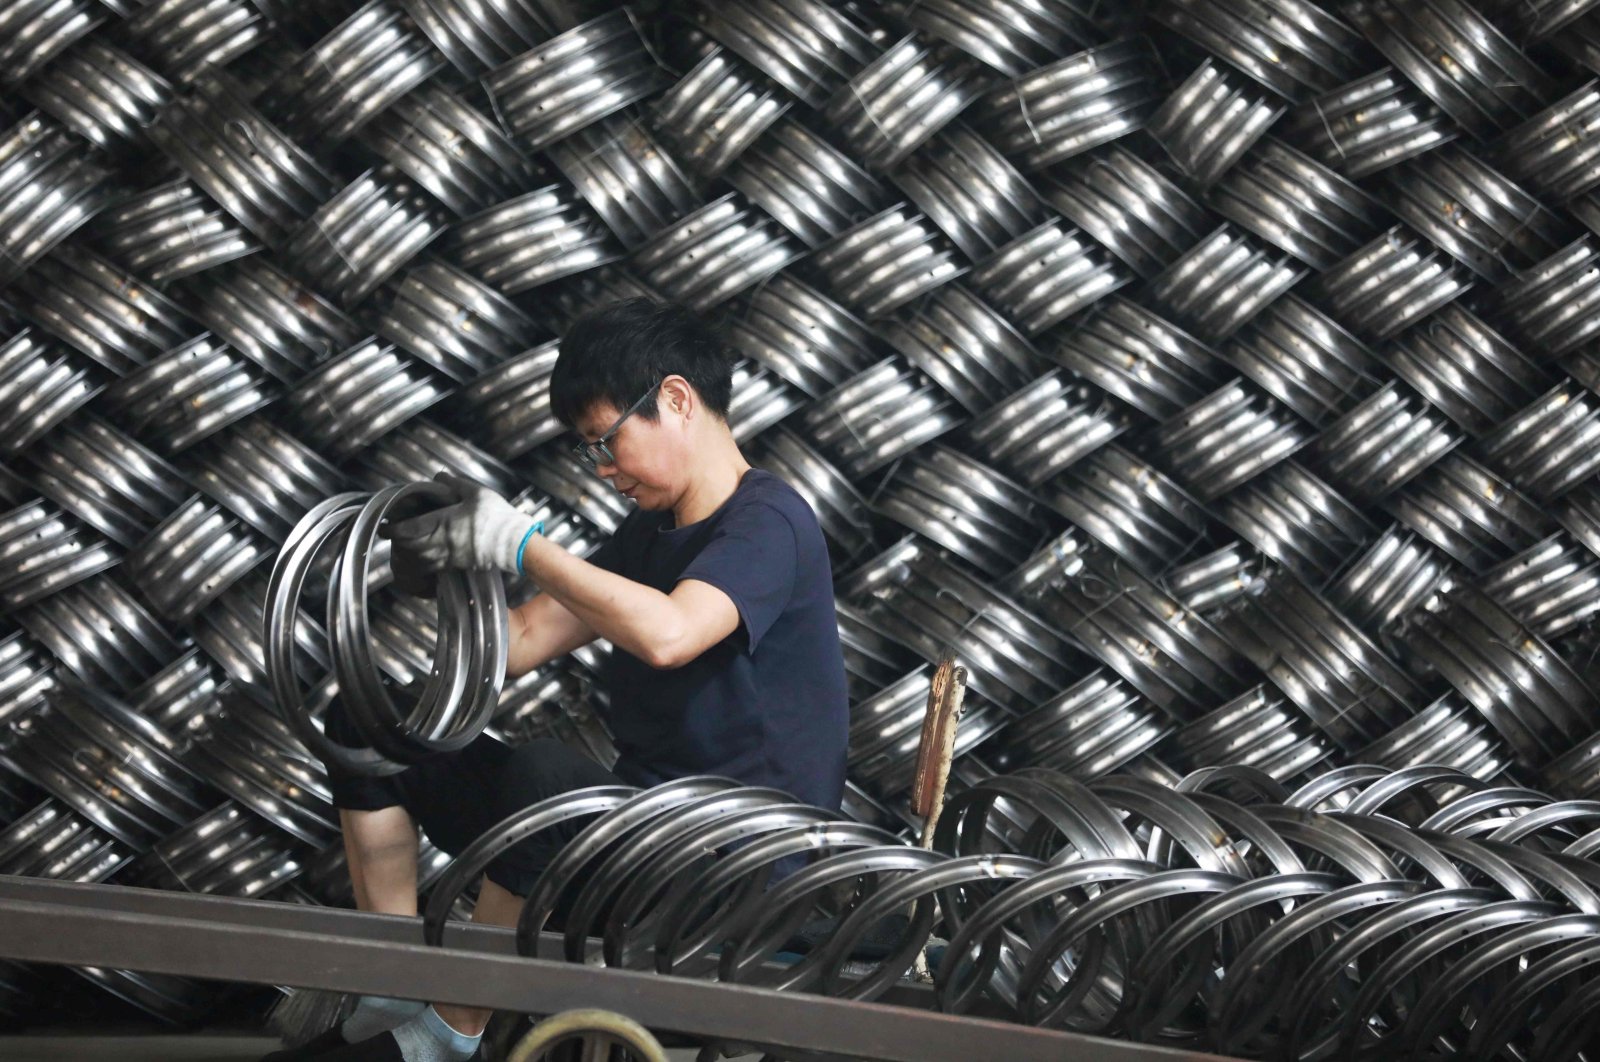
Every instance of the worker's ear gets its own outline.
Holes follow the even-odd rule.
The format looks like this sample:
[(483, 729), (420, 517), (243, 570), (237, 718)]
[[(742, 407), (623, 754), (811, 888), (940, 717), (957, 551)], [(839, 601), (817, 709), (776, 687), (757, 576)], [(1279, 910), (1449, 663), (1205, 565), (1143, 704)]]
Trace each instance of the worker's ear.
[(663, 380), (658, 397), (658, 406), (686, 418), (692, 417), (696, 407), (694, 391), (682, 376), (672, 375)]

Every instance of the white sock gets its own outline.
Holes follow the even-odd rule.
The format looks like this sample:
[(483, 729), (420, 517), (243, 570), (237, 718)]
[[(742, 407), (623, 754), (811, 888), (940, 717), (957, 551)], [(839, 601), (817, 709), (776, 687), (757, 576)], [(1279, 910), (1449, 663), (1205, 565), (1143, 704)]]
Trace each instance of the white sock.
[(340, 1026), (340, 1034), (347, 1043), (355, 1043), (392, 1029), (415, 1017), (425, 1008), (426, 1004), (416, 1001), (374, 996), (361, 996), (354, 1011)]
[(469, 1036), (455, 1030), (439, 1016), (431, 1005), (423, 1009), (421, 1013), (392, 1030), (405, 1062), (465, 1062), (475, 1053), (482, 1035)]

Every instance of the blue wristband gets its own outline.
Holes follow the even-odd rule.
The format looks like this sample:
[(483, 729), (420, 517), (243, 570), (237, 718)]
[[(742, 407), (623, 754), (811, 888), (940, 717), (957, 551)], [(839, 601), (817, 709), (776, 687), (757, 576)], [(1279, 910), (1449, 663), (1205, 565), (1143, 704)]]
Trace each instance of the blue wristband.
[(544, 523), (541, 519), (532, 524), (519, 543), (516, 554), (516, 568), (518, 576), (525, 576), (523, 561), (523, 553), (530, 538), (536, 533), (542, 534), (544, 530)]

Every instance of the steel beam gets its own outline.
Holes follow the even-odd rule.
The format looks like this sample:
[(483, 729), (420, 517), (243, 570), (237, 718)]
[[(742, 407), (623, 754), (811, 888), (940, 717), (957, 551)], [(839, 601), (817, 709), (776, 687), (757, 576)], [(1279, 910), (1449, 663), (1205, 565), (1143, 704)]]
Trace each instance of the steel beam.
[(433, 1000), (527, 1013), (548, 1013), (593, 1005), (621, 1012), (651, 1028), (728, 1041), (898, 1062), (967, 1062), (974, 1058), (1004, 1058), (1018, 1062), (1221, 1062), (1218, 1057), (923, 1010), (529, 958), (506, 953), (499, 931), (465, 927), (452, 934), (452, 946), (435, 948), (394, 938), (403, 930), (415, 941), (418, 933), (412, 921), (352, 912), (89, 885), (68, 885), (0, 876), (0, 957), (26, 961), (119, 968), (203, 978)]
[[(153, 889), (114, 887), (53, 881), (46, 879), (0, 875), (0, 899), (73, 904), (95, 909), (161, 916), (196, 917), (225, 923), (408, 944), (419, 943), (423, 938), (421, 918), (363, 913), (344, 909), (270, 901), (175, 893)], [(508, 955), (517, 954), (513, 929), (460, 921), (447, 922), (444, 941), (448, 947)], [(893, 1005), (935, 1009), (936, 997), (929, 985), (906, 981), (889, 989), (880, 999)], [(564, 946), (564, 937), (559, 932), (541, 932), (542, 954), (557, 954)], [(978, 1016), (1001, 1017), (999, 1009), (977, 1007), (971, 1012)], [(600, 951), (600, 940), (591, 939), (585, 954), (594, 955)]]

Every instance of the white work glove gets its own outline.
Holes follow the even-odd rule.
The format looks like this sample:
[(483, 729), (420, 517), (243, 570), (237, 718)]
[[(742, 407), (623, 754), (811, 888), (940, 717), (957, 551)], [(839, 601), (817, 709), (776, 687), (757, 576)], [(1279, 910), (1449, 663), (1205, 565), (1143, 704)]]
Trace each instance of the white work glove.
[(521, 552), (533, 534), (542, 532), (543, 525), (522, 513), (496, 492), (471, 481), (442, 472), (434, 480), (451, 489), (457, 499), (453, 504), (389, 525), (385, 531), (397, 550), (407, 550), (417, 556), (426, 570), (438, 572), (445, 569), (500, 570), (522, 575)]

